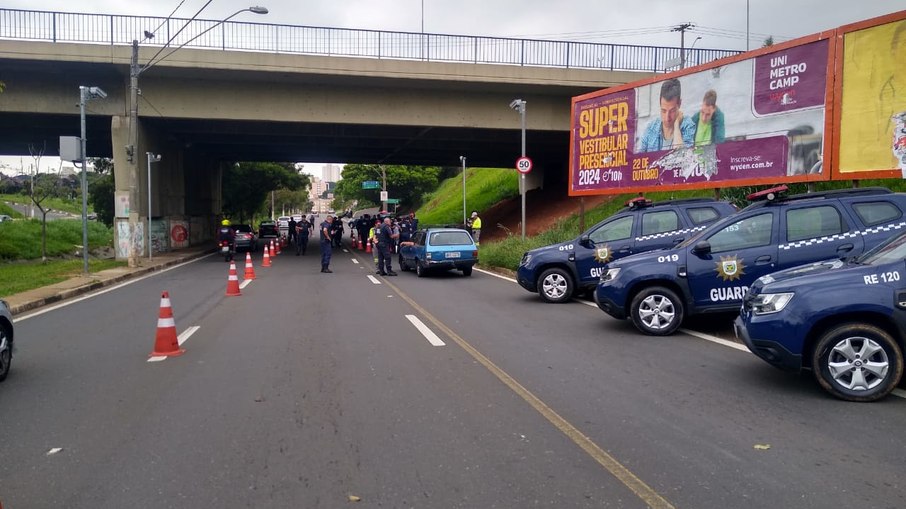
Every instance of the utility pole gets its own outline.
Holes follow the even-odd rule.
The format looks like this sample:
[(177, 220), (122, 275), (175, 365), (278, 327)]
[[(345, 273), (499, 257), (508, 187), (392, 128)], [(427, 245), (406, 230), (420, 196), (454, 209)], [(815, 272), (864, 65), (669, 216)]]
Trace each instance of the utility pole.
[(684, 39), (685, 31), (689, 30), (695, 26), (692, 22), (686, 22), (675, 27), (670, 31), (676, 31), (680, 32), (681, 36), (680, 59), (680, 69), (685, 68), (685, 54)]
[(387, 195), (386, 170), (384, 165), (381, 165), (382, 181), (382, 188), (383, 194), (385, 198), (382, 203), (381, 211), (387, 211), (387, 200), (386, 202)]

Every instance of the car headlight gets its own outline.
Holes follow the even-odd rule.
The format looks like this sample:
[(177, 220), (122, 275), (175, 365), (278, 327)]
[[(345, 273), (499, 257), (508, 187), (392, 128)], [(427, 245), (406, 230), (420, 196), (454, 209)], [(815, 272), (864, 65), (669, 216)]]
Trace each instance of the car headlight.
[(609, 268), (601, 275), (600, 280), (601, 283), (609, 282), (615, 280), (621, 270), (620, 268)]
[(526, 253), (523, 257), (520, 264), (522, 266), (527, 266), (530, 262), (532, 258), (531, 254)]
[(752, 310), (755, 315), (763, 315), (770, 314), (782, 311), (795, 295), (792, 291), (788, 293), (761, 294), (754, 297), (751, 302)]

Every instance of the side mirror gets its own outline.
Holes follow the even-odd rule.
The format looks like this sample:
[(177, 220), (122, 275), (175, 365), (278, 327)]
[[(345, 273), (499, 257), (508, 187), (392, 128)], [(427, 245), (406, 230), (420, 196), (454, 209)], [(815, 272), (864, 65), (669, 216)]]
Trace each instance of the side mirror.
[(700, 241), (692, 248), (692, 253), (698, 255), (705, 255), (711, 253), (711, 244), (707, 241)]
[(595, 244), (591, 240), (588, 234), (583, 234), (580, 238), (578, 243), (584, 247), (590, 248)]

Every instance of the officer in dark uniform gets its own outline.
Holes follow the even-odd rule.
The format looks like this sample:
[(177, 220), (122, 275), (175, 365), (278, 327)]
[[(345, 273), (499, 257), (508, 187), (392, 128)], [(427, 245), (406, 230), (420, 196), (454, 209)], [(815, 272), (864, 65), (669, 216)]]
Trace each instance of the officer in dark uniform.
[(332, 241), (331, 234), (333, 219), (332, 215), (328, 215), (325, 220), (320, 225), (320, 242), (322, 273), (332, 273), (329, 267), (332, 251)]
[(392, 259), (391, 250), (395, 240), (400, 235), (393, 233), (390, 217), (384, 219), (379, 231), (377, 234), (379, 254), (378, 267), (381, 271), (381, 275), (390, 276), (395, 276), (398, 274), (392, 271), (391, 261)]
[(296, 242), (296, 233), (297, 235), (296, 228), (297, 224), (294, 218), (295, 217), (291, 217), (288, 223), (288, 231), (289, 241), (293, 246)]

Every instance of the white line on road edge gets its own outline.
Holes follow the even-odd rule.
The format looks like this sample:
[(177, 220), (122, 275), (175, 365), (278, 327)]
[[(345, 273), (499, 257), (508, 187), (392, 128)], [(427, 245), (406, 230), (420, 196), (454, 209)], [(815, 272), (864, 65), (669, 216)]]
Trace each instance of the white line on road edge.
[(33, 318), (52, 311), (107, 293), (143, 280), (181, 267), (201, 260), (211, 256), (216, 253), (212, 253), (157, 271), (152, 272), (146, 275), (94, 292), (30, 313), (20, 316), (15, 317), (15, 322), (18, 322)]
[(415, 315), (407, 314), (405, 316), (422, 334), (428, 341), (428, 342), (434, 346), (445, 346), (445, 343)]
[(380, 285), (381, 283), (378, 279), (371, 275), (367, 275), (368, 279), (370, 279), (372, 283), (376, 285)]
[[(200, 329), (200, 326), (191, 326), (177, 336), (178, 344), (180, 346), (186, 341), (196, 332)], [(167, 359), (167, 356), (153, 356), (148, 358), (147, 362), (159, 362)]]
[(354, 264), (359, 264), (359, 261), (357, 259), (353, 258), (351, 259)]
[(250, 279), (246, 279), (240, 284), (239, 288), (242, 289), (244, 289), (254, 280)]
[(343, 248), (343, 252), (345, 253), (349, 253), (349, 251), (347, 249)]
[[(679, 331), (698, 338), (742, 351), (748, 352), (748, 349), (743, 345), (714, 336), (698, 332), (683, 328), (682, 327)], [(514, 279), (481, 269), (474, 269), (480, 272), (515, 283), (518, 282)], [(596, 303), (578, 299), (573, 299), (580, 303), (592, 307), (597, 308)]]
[[(714, 336), (707, 334), (689, 330), (690, 329), (680, 328), (679, 331), (692, 336), (711, 342), (725, 346), (745, 352), (750, 351), (743, 345)], [(518, 282), (514, 279), (481, 269), (476, 268), (473, 270), (515, 283)], [(891, 393), (891, 395), (906, 399), (906, 390), (898, 389), (894, 389)], [(576, 300), (581, 303), (593, 307), (598, 307), (595, 303), (582, 300)]]

